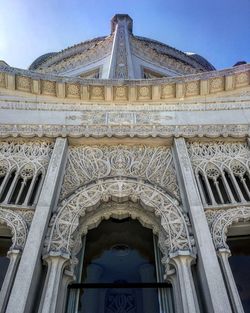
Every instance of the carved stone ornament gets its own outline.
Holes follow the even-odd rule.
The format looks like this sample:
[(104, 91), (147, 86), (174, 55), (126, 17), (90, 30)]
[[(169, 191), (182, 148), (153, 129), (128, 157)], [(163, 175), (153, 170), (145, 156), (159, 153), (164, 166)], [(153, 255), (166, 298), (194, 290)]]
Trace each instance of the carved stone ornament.
[(220, 175), (220, 171), (228, 170), (237, 175), (240, 175), (241, 172), (245, 173), (246, 169), (250, 169), (250, 151), (246, 143), (228, 143), (220, 141), (216, 142), (195, 142), (188, 145), (188, 149), (192, 165), (196, 173), (200, 171), (205, 174), (210, 178), (215, 178)]
[(215, 210), (206, 210), (206, 217), (207, 217), (211, 232), (213, 241), (216, 249), (229, 249), (229, 248), (226, 242), (227, 238), (227, 234), (229, 227), (233, 224), (240, 222), (246, 222), (250, 220), (250, 207), (238, 207), (234, 208), (218, 210), (214, 211)]
[(12, 237), (12, 241), (13, 243), (10, 249), (21, 250), (23, 249), (26, 241), (28, 230), (25, 222), (21, 215), (9, 209), (7, 209), (0, 207), (0, 224), (5, 224), (11, 229)]
[(16, 141), (15, 140), (11, 141), (0, 141), (0, 177), (5, 175), (8, 172), (14, 169), (18, 171), (20, 170), (21, 177), (31, 178), (36, 172), (40, 171), (44, 172), (48, 165), (53, 148), (53, 144), (48, 142), (42, 141), (34, 141), (28, 142), (20, 140)]
[[(83, 125), (57, 125), (47, 124), (43, 125), (25, 124), (12, 124), (0, 125), (0, 137), (6, 138), (10, 136), (15, 137), (19, 136), (26, 137), (30, 137), (35, 136), (40, 137), (47, 136), (45, 137), (55, 138), (59, 136), (68, 136), (76, 138), (79, 137), (88, 137), (101, 138), (106, 136), (110, 137), (123, 138), (124, 136), (144, 138), (151, 137), (155, 137), (168, 138), (173, 136), (178, 137), (182, 136), (186, 138), (191, 138), (196, 136), (213, 138), (222, 136), (227, 137), (231, 136), (241, 138), (250, 135), (250, 126), (245, 124), (215, 125), (151, 125), (153, 124), (145, 125), (129, 124), (117, 125), (103, 125), (105, 124), (98, 125), (94, 125), (91, 123), (100, 118), (100, 114), (98, 114), (90, 120), (90, 121)], [(100, 112), (102, 116), (105, 113)]]
[(111, 177), (118, 176), (140, 178), (148, 181), (155, 185), (157, 185), (166, 190), (171, 194), (178, 199), (180, 198), (172, 156), (171, 149), (164, 147), (149, 147), (141, 145), (131, 147), (122, 145), (116, 146), (78, 146), (69, 148), (67, 165), (61, 192), (61, 198), (64, 198), (80, 187), (94, 180), (106, 177)]
[(72, 195), (68, 199), (61, 202), (58, 212), (52, 218), (50, 222), (50, 233), (46, 241), (47, 248), (47, 252), (53, 251), (67, 253), (72, 253), (75, 248), (75, 241), (74, 237), (79, 228), (81, 217), (85, 216), (88, 212), (93, 212), (98, 208), (101, 203), (105, 202), (114, 201), (120, 203), (130, 201), (140, 204), (143, 209), (153, 212), (155, 216), (159, 217), (161, 226), (164, 231), (166, 239), (164, 243), (166, 249), (169, 253), (179, 250), (185, 250), (192, 251), (192, 241), (190, 237), (188, 229), (189, 224), (188, 217), (182, 211), (177, 201), (161, 189), (154, 186), (144, 181), (139, 181), (135, 179), (128, 179), (119, 177), (117, 178), (108, 178), (80, 188)]

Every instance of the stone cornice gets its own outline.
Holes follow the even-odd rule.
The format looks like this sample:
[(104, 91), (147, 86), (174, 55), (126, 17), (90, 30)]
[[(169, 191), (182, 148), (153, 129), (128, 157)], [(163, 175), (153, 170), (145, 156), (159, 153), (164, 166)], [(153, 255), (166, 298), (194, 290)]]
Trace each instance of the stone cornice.
[(55, 125), (13, 124), (2, 124), (0, 127), (0, 138), (15, 137), (24, 137), (28, 138), (35, 137), (48, 137), (55, 138), (60, 136), (65, 137), (70, 137), (74, 138), (87, 137), (99, 138), (108, 137), (124, 138), (127, 137), (131, 138), (135, 137), (142, 138), (152, 138), (159, 137), (163, 138), (180, 137), (190, 138), (197, 137), (205, 137), (210, 138), (225, 137), (242, 138), (250, 135), (250, 126), (247, 124), (235, 124), (223, 125), (224, 124), (195, 125), (119, 125)]
[(80, 100), (85, 102), (110, 103), (115, 102), (129, 104), (132, 102), (151, 104), (164, 101), (166, 103), (178, 99), (185, 99), (189, 100), (201, 96), (213, 96), (218, 93), (222, 94), (231, 91), (244, 88), (249, 88), (250, 80), (250, 64), (246, 64), (229, 69), (176, 77), (172, 77), (160, 79), (140, 80), (104, 80), (73, 78), (45, 74), (8, 67), (4, 67), (0, 68), (0, 87), (11, 91), (12, 92), (19, 91), (36, 95), (46, 96), (63, 99), (72, 99), (75, 101)]

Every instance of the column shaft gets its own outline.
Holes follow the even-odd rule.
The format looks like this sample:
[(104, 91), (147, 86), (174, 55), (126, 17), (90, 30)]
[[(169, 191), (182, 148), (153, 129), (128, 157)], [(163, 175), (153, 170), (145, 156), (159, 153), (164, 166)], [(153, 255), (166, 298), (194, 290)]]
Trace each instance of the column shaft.
[(177, 276), (178, 291), (180, 292), (179, 297), (181, 301), (182, 306), (181, 308), (181, 312), (186, 313), (199, 313), (200, 311), (198, 302), (195, 288), (191, 271), (191, 265), (194, 259), (194, 257), (189, 254), (189, 252), (185, 253), (184, 251), (181, 253), (177, 253), (170, 256), (169, 263), (175, 267)]
[(230, 266), (228, 260), (229, 255), (230, 257), (230, 251), (225, 249), (219, 249), (218, 254), (221, 265), (224, 275), (225, 280), (228, 288), (228, 290), (232, 304), (234, 313), (244, 313), (244, 311), (235, 282)]
[(41, 303), (40, 301), (39, 313), (54, 313), (56, 312), (57, 304), (58, 300), (59, 288), (62, 282), (63, 271), (69, 260), (69, 256), (68, 255), (64, 256), (60, 255), (49, 255), (44, 258), (48, 266), (47, 278), (45, 284), (44, 293), (42, 299)]
[(199, 194), (187, 149), (185, 141), (183, 138), (177, 138), (174, 143), (174, 157), (180, 189), (184, 208), (189, 214), (192, 224), (192, 228), (195, 238), (198, 254), (198, 268), (199, 268), (203, 292), (205, 299), (207, 312), (212, 313), (228, 313), (232, 312), (226, 288), (221, 271), (215, 250), (202, 203)]
[(48, 223), (51, 216), (52, 209), (56, 207), (59, 196), (59, 193), (66, 163), (67, 139), (57, 138), (55, 144), (47, 172), (42, 188), (38, 201), (27, 239), (26, 243), (16, 276), (7, 307), (6, 313), (28, 313), (32, 312), (34, 300), (39, 280), (39, 270), (41, 266), (41, 252), (47, 230)]
[(0, 297), (0, 312), (3, 313), (5, 312), (5, 310), (10, 292), (13, 282), (16, 272), (19, 261), (20, 260), (21, 252), (20, 250), (12, 250), (8, 252), (8, 256), (10, 260), (10, 261), (4, 280), (1, 290)]

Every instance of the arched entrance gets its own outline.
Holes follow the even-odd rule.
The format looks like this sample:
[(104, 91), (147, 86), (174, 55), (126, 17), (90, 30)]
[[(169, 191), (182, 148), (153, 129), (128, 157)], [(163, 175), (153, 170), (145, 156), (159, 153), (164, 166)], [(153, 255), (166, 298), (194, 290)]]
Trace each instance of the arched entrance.
[[(189, 234), (189, 224), (187, 216), (183, 213), (178, 201), (162, 190), (145, 181), (128, 178), (116, 177), (118, 178), (107, 178), (81, 188), (66, 200), (61, 203), (58, 213), (52, 218), (51, 223), (50, 235), (47, 239), (47, 254), (45, 257), (49, 266), (49, 279), (45, 288), (46, 294), (43, 298), (46, 303), (40, 304), (47, 309), (43, 312), (48, 312), (48, 307), (53, 313), (58, 305), (60, 306), (61, 299), (66, 298), (62, 295), (58, 298), (54, 298), (49, 294), (53, 289), (53, 293), (65, 290), (65, 286), (62, 279), (58, 280), (58, 273), (65, 273), (64, 268), (74, 270), (75, 258), (81, 249), (82, 237), (90, 228), (96, 227), (102, 219), (111, 217), (122, 218), (125, 216), (131, 216), (149, 225), (158, 236), (158, 244), (162, 251), (165, 264), (165, 271), (168, 271), (171, 262), (179, 273), (176, 277), (178, 287), (178, 291), (184, 299), (183, 306), (187, 307), (183, 312), (188, 312), (189, 306), (198, 309), (196, 296), (191, 274), (190, 267), (193, 257), (192, 239)], [(109, 204), (112, 202), (117, 204), (112, 208), (106, 209), (99, 206), (103, 203)], [(179, 281), (185, 278), (185, 286)], [(127, 206), (128, 202), (132, 203), (133, 207)], [(123, 208), (119, 207), (121, 203), (125, 205)]]

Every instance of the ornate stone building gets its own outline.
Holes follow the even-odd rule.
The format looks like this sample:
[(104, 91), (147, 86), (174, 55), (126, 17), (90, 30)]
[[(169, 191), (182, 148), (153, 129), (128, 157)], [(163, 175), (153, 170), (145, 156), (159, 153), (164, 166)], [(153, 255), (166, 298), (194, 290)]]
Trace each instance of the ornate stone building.
[(248, 137), (250, 133), (250, 66), (246, 64), (218, 71), (201, 56), (191, 53), (184, 53), (162, 43), (133, 35), (133, 20), (128, 15), (116, 15), (111, 21), (111, 34), (75, 45), (60, 52), (49, 53), (36, 59), (27, 70), (12, 68), (2, 61), (0, 71), (0, 257), (1, 279), (0, 312), (13, 313), (196, 313), (237, 313), (250, 312), (250, 238), (250, 150)]

